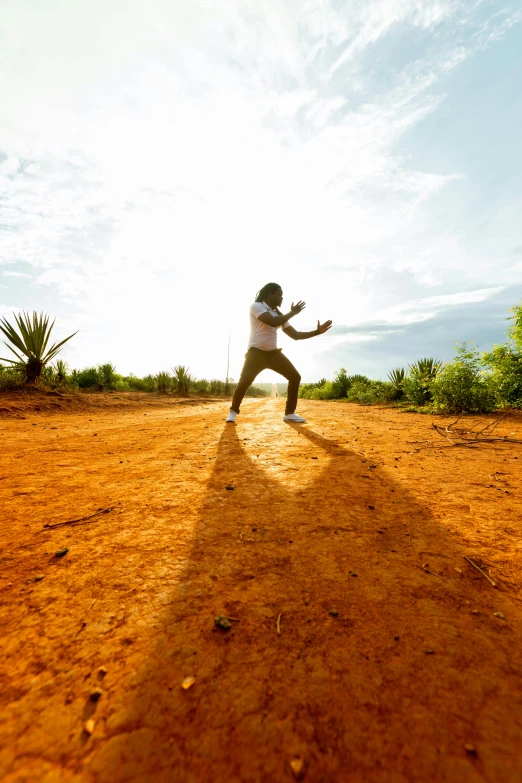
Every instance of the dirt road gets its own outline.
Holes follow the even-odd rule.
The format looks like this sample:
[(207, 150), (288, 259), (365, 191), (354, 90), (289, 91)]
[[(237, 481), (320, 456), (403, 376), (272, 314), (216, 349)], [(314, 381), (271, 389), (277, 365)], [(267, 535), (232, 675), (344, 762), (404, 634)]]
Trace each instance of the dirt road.
[[(309, 420), (301, 427), (282, 423), (281, 400), (246, 401), (236, 425), (225, 425), (226, 403), (101, 410), (77, 413), (26, 412), (26, 418), (1, 418), (0, 495), (2, 504), (0, 606), (2, 629), (0, 741), (0, 778), (7, 783), (127, 782), (190, 783), (309, 781), (512, 783), (522, 782), (522, 543), (521, 446), (504, 444), (476, 449), (417, 449), (411, 442), (430, 439), (431, 417), (335, 403), (307, 402), (298, 408)], [(522, 416), (513, 414), (500, 425), (500, 433), (522, 437)], [(464, 554), (483, 567), (496, 588), (464, 559)], [(232, 618), (229, 631), (215, 627), (216, 615)], [(70, 526), (59, 524), (107, 509), (111, 510)], [(187, 691), (180, 686), (185, 677), (196, 677)]]

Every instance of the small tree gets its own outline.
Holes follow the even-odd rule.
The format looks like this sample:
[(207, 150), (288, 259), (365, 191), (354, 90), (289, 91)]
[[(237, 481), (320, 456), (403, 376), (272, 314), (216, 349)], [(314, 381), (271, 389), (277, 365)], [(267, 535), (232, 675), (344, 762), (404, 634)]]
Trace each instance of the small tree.
[(496, 403), (494, 390), (490, 378), (485, 375), (481, 368), (481, 360), (477, 350), (465, 342), (456, 345), (456, 358), (444, 366), (430, 386), (430, 390), (435, 406), (439, 409), (452, 413), (475, 412), (487, 412), (495, 408)]
[(491, 371), (491, 381), (496, 393), (500, 407), (507, 407), (522, 408), (522, 352), (518, 352), (512, 345), (495, 345), (491, 352), (485, 353), (482, 358), (483, 365)]
[(48, 348), (48, 343), (55, 321), (49, 324), (49, 316), (43, 313), (32, 312), (32, 317), (25, 310), (22, 315), (13, 314), (19, 333), (4, 317), (0, 321), (0, 329), (8, 339), (9, 343), (4, 343), (17, 359), (2, 358), (2, 361), (6, 361), (25, 375), (26, 384), (36, 384), (41, 377), (45, 367), (58, 353), (66, 342), (72, 338), (77, 332)]
[(509, 310), (514, 314), (507, 319), (512, 321), (512, 323), (508, 330), (508, 336), (514, 343), (517, 350), (522, 352), (522, 303)]

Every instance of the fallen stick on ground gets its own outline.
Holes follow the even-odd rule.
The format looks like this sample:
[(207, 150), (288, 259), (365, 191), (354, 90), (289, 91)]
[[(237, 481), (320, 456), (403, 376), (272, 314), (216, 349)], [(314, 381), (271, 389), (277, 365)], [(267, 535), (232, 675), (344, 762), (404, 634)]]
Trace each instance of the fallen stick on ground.
[(492, 586), (496, 587), (496, 583), (476, 564), (468, 557), (467, 556), (463, 556), (465, 560), (469, 563), (487, 579), (492, 585)]
[[(459, 422), (461, 417), (459, 417), (444, 427), (432, 422), (432, 428), (436, 431), (438, 435), (450, 442), (447, 446), (439, 445), (430, 440), (421, 443), (416, 451), (418, 451), (423, 448), (434, 448), (438, 449), (451, 448), (475, 448), (484, 443), (511, 443), (522, 444), (522, 440), (508, 437), (509, 436), (497, 437), (492, 437), (492, 433), (498, 425), (507, 415), (507, 413), (490, 422), (480, 429), (466, 429), (454, 426)], [(419, 442), (406, 441), (417, 446)]]
[(282, 615), (281, 612), (278, 616), (277, 620), (276, 625), (277, 634), (281, 635), (280, 624), (280, 623)]
[(88, 521), (98, 516), (109, 513), (113, 510), (113, 506), (105, 509), (100, 510), (88, 516), (80, 518), (62, 522), (51, 524), (47, 523), (42, 527), (45, 529), (50, 529), (68, 525), (73, 525), (78, 524), (82, 522)]
[(428, 569), (423, 566), (417, 565), (419, 564), (414, 564), (426, 573), (433, 575), (444, 580), (444, 577)]

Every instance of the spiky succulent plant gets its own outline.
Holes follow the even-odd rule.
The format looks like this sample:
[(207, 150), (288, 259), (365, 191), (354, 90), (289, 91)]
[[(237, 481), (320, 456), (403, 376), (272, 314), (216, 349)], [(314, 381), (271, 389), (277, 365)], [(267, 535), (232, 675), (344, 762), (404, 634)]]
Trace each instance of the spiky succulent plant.
[(25, 311), (21, 314), (13, 314), (18, 330), (4, 318), (0, 319), (0, 329), (8, 340), (5, 345), (17, 359), (3, 358), (2, 361), (6, 361), (25, 374), (26, 383), (35, 384), (41, 376), (44, 368), (58, 353), (66, 342), (74, 336), (76, 332), (63, 340), (48, 347), (49, 340), (55, 321), (50, 322), (50, 317), (43, 313), (32, 312), (32, 316)]

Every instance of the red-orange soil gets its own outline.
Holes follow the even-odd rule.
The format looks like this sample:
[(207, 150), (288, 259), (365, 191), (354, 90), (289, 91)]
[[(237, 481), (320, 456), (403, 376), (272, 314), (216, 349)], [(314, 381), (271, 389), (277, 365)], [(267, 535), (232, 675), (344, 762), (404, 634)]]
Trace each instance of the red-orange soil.
[[(139, 404), (127, 396), (105, 408), (100, 400), (52, 413), (43, 402), (36, 412), (32, 398), (5, 398), (1, 428), (0, 491), (2, 506), (0, 582), (2, 638), (0, 712), (0, 778), (4, 783), (135, 782), (173, 783), (277, 782), (300, 778), (311, 783), (354, 782), (516, 783), (522, 781), (522, 489), (522, 445), (485, 443), (476, 449), (418, 448), (412, 441), (449, 445), (431, 430), (431, 417), (337, 403), (303, 401), (298, 410), (309, 420), (303, 427), (282, 422), (282, 400), (247, 400), (236, 425), (224, 424), (227, 402), (195, 400), (191, 406), (147, 396)], [(500, 434), (522, 439), (522, 416), (512, 413), (498, 427)], [(112, 510), (75, 525), (44, 527), (91, 515), (99, 509)], [(216, 615), (234, 618), (227, 632), (214, 626)], [(464, 559), (466, 555), (483, 568), (496, 587)], [(185, 691), (180, 683), (190, 675), (196, 683)], [(90, 718), (95, 722), (90, 736), (82, 727)], [(102, 690), (98, 702), (89, 699), (96, 687)]]

